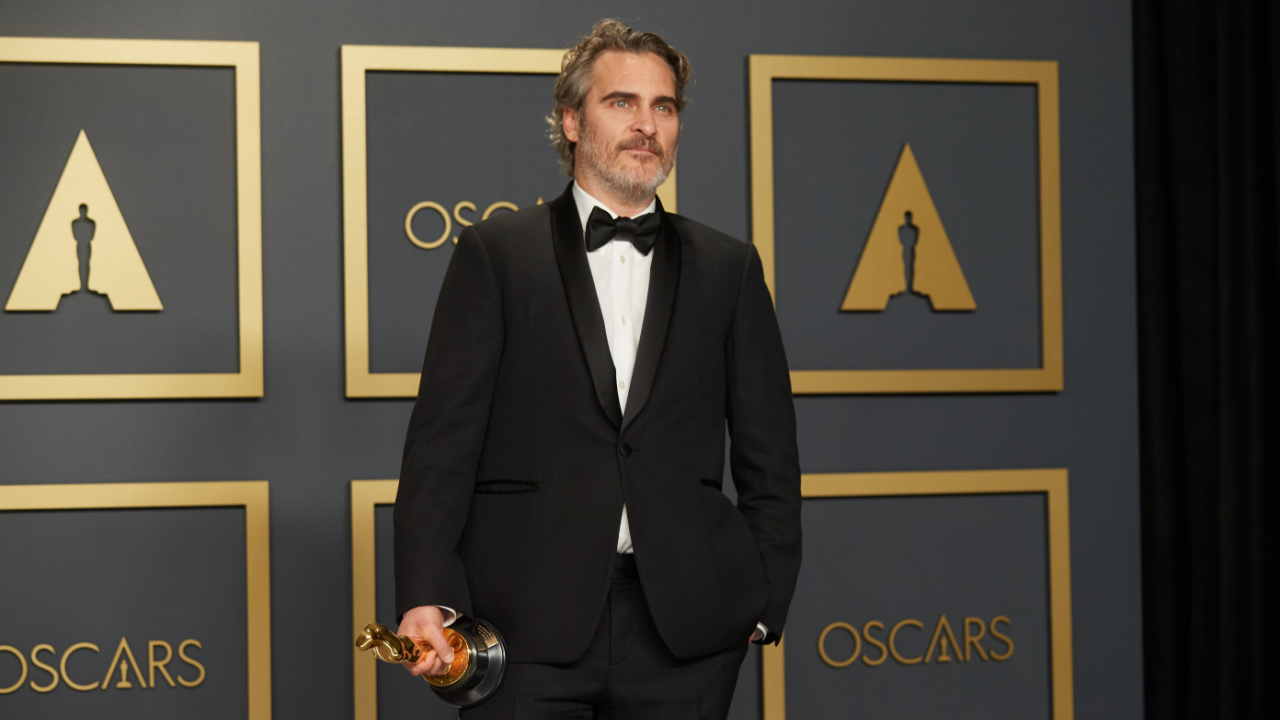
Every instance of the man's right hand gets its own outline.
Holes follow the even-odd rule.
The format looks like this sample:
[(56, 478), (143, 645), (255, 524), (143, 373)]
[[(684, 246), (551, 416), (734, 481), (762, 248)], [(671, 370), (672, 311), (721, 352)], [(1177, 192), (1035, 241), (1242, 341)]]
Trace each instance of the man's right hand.
[(411, 609), (403, 615), (397, 634), (406, 636), (416, 641), (424, 642), (432, 648), (416, 663), (402, 663), (414, 676), (426, 675), (442, 675), (454, 658), (454, 653), (443, 636), (443, 613), (437, 606), (420, 606)]

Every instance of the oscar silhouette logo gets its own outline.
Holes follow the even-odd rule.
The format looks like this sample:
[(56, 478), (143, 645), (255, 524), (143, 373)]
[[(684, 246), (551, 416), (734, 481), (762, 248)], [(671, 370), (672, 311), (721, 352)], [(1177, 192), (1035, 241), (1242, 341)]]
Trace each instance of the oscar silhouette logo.
[(909, 289), (915, 294), (928, 297), (934, 311), (971, 311), (976, 309), (976, 304), (947, 235), (910, 146), (905, 144), (841, 307), (841, 311), (884, 311), (891, 298)]
[(81, 129), (6, 305), (5, 311), (55, 311), (63, 296), (85, 290), (106, 296), (114, 311), (161, 311), (163, 307), (134, 241), (85, 132)]

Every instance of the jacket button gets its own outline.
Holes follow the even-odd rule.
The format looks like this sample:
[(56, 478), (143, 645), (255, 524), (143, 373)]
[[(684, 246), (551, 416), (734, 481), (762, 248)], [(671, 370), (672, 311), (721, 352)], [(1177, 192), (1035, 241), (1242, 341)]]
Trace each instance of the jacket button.
[(629, 457), (632, 453), (632, 449), (629, 444), (624, 442), (620, 445), (619, 450), (620, 454), (624, 457)]

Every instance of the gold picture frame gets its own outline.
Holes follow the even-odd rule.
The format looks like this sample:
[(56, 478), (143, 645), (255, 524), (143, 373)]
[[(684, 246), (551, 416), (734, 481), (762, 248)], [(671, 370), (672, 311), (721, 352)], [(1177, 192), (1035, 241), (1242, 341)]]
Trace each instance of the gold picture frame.
[[(421, 376), (416, 372), (371, 372), (369, 357), (368, 170), (367, 159), (366, 72), (374, 71), (428, 72), (555, 75), (559, 73), (564, 49), (533, 49), (343, 45), (341, 49), (341, 69), (344, 243), (344, 305), (346, 397), (415, 397)], [(657, 191), (663, 205), (669, 212), (676, 212), (676, 172), (674, 168), (667, 180)]]
[(774, 80), (829, 80), (879, 82), (979, 83), (1031, 85), (1036, 88), (1039, 186), (1039, 229), (1041, 336), (1041, 367), (1008, 369), (839, 369), (790, 371), (793, 394), (1060, 392), (1064, 386), (1061, 257), (1061, 211), (1058, 64), (1052, 61), (971, 60), (773, 55), (749, 55), (750, 137), (753, 241), (761, 257), (767, 284), (776, 301), (773, 127), (772, 86)]
[[(1010, 470), (808, 474), (802, 475), (802, 496), (807, 499), (841, 497), (891, 497), (1042, 493), (1046, 496), (1047, 516), (1051, 690), (1052, 720), (1073, 720), (1074, 715), (1068, 476), (1067, 469)], [(762, 656), (763, 720), (786, 720), (785, 691), (785, 640), (774, 646), (764, 646)]]
[(238, 315), (239, 371), (231, 373), (56, 374), (0, 375), (0, 401), (29, 400), (179, 399), (190, 398), (250, 398), (264, 395), (262, 247), (260, 81), (259, 44), (254, 42), (91, 39), (0, 37), (0, 63), (232, 67), (235, 77)]
[(270, 581), (269, 483), (265, 481), (222, 481), (214, 482), (113, 483), (83, 484), (0, 485), (0, 512), (15, 511), (188, 508), (195, 507), (243, 507), (245, 512), (247, 615), (247, 668), (248, 720), (270, 720), (272, 707)]
[[(376, 552), (375, 513), (377, 505), (394, 505), (399, 480), (356, 480), (351, 482), (352, 607), (353, 612), (350, 638), (354, 639), (368, 623), (389, 620), (376, 618)], [(356, 648), (352, 645), (353, 670), (354, 720), (378, 720), (377, 663), (368, 653)]]

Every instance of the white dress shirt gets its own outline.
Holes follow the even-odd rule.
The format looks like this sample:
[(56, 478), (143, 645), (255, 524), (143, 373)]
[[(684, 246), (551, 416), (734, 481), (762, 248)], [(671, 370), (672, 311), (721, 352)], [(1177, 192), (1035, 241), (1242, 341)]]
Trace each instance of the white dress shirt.
[[(624, 415), (646, 306), (653, 252), (641, 254), (630, 241), (615, 239), (596, 250), (588, 252), (587, 256), (595, 287), (616, 375), (615, 379), (620, 406)], [(593, 208), (599, 207), (613, 218), (618, 216), (586, 192), (575, 181), (572, 190), (585, 238), (587, 221)], [(624, 504), (621, 517), (616, 549), (619, 554), (633, 553), (627, 512)], [(657, 210), (655, 200), (638, 216)]]

